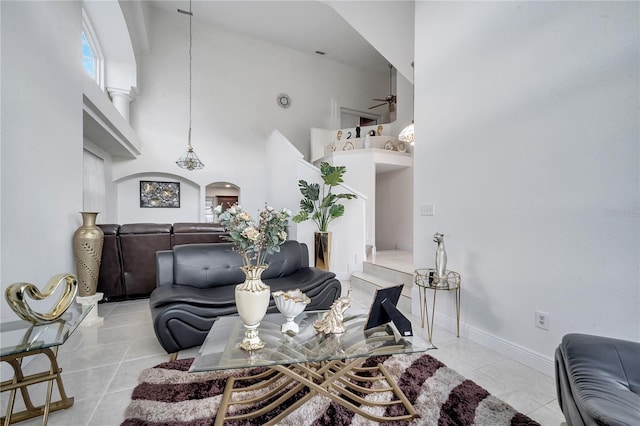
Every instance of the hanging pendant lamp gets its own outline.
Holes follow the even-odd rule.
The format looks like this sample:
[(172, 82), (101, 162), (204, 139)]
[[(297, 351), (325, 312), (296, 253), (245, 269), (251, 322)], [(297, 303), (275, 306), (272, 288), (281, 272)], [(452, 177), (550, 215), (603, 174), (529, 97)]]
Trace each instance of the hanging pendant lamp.
[(407, 142), (411, 144), (412, 146), (414, 143), (414, 124), (413, 119), (410, 124), (405, 127), (400, 133), (398, 137), (399, 140), (403, 142)]
[(189, 11), (185, 11), (177, 8), (178, 12), (189, 16), (189, 117), (188, 140), (188, 150), (175, 162), (179, 167), (190, 171), (202, 169), (205, 165), (200, 160), (194, 151), (191, 142), (191, 136), (192, 130), (191, 126), (192, 116), (192, 18), (193, 14), (191, 11), (191, 0), (189, 2)]

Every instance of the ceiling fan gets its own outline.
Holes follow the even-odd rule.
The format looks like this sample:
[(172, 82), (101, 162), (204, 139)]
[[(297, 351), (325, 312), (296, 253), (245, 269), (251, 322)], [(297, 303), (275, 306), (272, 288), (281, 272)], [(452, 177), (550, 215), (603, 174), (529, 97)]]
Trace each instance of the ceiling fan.
[(374, 101), (379, 101), (383, 103), (381, 103), (370, 107), (367, 109), (372, 109), (388, 104), (389, 110), (392, 113), (395, 109), (395, 105), (397, 100), (397, 96), (392, 94), (392, 73), (393, 65), (389, 64), (389, 94), (383, 99), (375, 98)]

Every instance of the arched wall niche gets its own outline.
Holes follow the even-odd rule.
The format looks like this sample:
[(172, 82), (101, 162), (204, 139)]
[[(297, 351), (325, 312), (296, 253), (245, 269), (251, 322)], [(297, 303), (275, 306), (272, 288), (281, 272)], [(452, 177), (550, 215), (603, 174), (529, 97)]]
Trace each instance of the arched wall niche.
[(222, 205), (224, 210), (235, 203), (240, 203), (240, 186), (230, 182), (221, 181), (211, 183), (206, 186), (205, 194), (205, 222), (218, 222), (217, 217), (213, 211), (214, 208), (218, 205)]
[[(187, 178), (176, 174), (157, 172), (145, 172), (124, 176), (116, 180), (118, 223), (165, 223), (188, 222), (201, 222), (202, 202), (204, 198), (204, 192), (199, 184)], [(141, 207), (141, 181), (169, 182), (179, 184), (179, 207)]]

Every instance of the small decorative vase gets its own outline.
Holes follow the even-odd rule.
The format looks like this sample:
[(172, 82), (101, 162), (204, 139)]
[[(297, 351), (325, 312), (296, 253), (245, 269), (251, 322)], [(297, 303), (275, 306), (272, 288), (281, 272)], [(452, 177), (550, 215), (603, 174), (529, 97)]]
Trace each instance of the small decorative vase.
[(311, 301), (312, 300), (299, 289), (295, 290), (290, 290), (286, 292), (282, 291), (277, 291), (272, 294), (273, 298), (278, 309), (286, 319), (286, 321), (281, 327), (281, 331), (284, 333), (297, 334), (299, 331), (299, 326), (294, 320), (296, 316), (300, 314)]
[(252, 351), (260, 349), (264, 347), (264, 342), (258, 337), (258, 328), (268, 309), (270, 297), (270, 287), (262, 282), (261, 278), (262, 272), (268, 268), (267, 264), (260, 265), (246, 265), (241, 268), (245, 274), (246, 278), (244, 283), (237, 285), (235, 289), (235, 300), (238, 313), (246, 329), (244, 338), (240, 344), (240, 348), (247, 351)]
[(83, 223), (73, 234), (73, 246), (75, 258), (78, 283), (78, 295), (82, 297), (91, 296), (96, 293), (104, 239), (104, 234), (101, 228), (96, 225), (96, 218), (99, 212), (81, 212)]
[(314, 265), (316, 268), (328, 271), (330, 267), (331, 243), (332, 236), (331, 232), (316, 232), (314, 235), (314, 245), (315, 261)]

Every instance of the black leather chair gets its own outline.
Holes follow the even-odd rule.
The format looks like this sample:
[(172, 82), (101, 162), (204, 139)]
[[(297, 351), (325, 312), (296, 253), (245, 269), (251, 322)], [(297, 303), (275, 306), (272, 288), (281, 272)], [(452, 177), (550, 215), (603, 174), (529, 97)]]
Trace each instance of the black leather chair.
[(593, 425), (632, 426), (640, 425), (640, 342), (636, 342), (584, 334), (566, 334), (555, 353), (556, 384), (558, 401), (569, 426)]
[[(241, 256), (234, 251), (231, 243), (195, 244), (176, 246), (171, 250), (157, 252), (157, 269), (158, 286), (150, 296), (150, 305), (155, 333), (160, 343), (169, 354), (202, 344), (213, 323), (219, 316), (237, 314), (234, 291), (236, 285), (244, 281), (245, 275), (239, 267), (243, 265)], [(341, 286), (334, 273), (309, 266), (309, 258), (307, 245), (289, 239), (281, 247), (280, 252), (267, 256), (268, 269), (263, 272), (262, 281), (271, 287), (271, 291), (301, 289), (311, 300), (306, 310), (325, 310), (341, 295)], [(278, 312), (274, 302), (271, 298), (269, 312)]]

